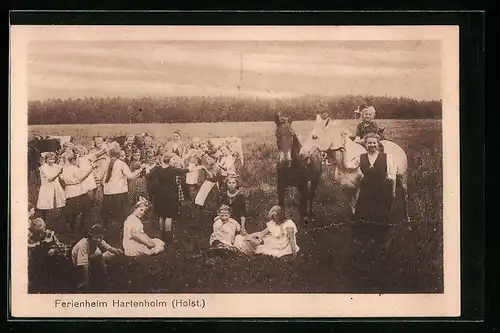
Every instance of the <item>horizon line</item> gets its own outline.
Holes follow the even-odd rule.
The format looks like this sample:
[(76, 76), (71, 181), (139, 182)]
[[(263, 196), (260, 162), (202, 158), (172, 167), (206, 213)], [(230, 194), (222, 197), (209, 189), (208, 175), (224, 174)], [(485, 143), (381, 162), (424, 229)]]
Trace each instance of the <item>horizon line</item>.
[(417, 99), (412, 97), (400, 95), (401, 96), (379, 95), (345, 94), (326, 95), (318, 94), (305, 94), (301, 95), (285, 97), (258, 96), (258, 95), (253, 96), (245, 95), (247, 96), (229, 95), (176, 95), (154, 96), (149, 95), (137, 96), (125, 96), (119, 95), (99, 96), (72, 96), (63, 98), (59, 97), (53, 97), (42, 99), (34, 99), (28, 100), (28, 103), (37, 102), (46, 102), (54, 100), (68, 101), (69, 100), (96, 99), (114, 99), (137, 100), (146, 98), (156, 100), (174, 98), (229, 98), (243, 100), (264, 100), (268, 101), (279, 100), (288, 100), (301, 99), (309, 97), (332, 98), (352, 97), (361, 98), (377, 98), (400, 99), (405, 99), (420, 102), (442, 102), (442, 98), (436, 99)]

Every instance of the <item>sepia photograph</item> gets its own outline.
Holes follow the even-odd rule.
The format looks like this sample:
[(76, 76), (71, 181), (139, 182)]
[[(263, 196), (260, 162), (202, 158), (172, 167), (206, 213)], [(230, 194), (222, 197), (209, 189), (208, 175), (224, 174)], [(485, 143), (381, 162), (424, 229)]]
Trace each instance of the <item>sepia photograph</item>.
[(320, 27), (78, 26), (11, 26), (11, 185), (12, 315), (46, 317), (197, 316), (284, 317), (460, 316), (460, 236), (458, 102), (458, 28), (451, 26)]

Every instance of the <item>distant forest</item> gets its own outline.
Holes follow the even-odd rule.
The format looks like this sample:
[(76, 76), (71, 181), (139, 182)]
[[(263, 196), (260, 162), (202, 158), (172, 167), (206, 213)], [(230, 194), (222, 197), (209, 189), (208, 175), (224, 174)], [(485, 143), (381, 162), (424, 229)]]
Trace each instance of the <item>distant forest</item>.
[(29, 101), (28, 106), (28, 124), (32, 125), (45, 124), (87, 124), (110, 123), (176, 123), (270, 121), (276, 111), (295, 120), (313, 120), (317, 114), (327, 112), (333, 119), (348, 119), (353, 118), (353, 111), (361, 104), (373, 105), (377, 111), (376, 117), (380, 119), (442, 119), (442, 101), (418, 101), (407, 98), (399, 98), (368, 96), (354, 96), (350, 95), (332, 97), (316, 96), (306, 96), (298, 98), (281, 98), (276, 100), (253, 98), (223, 97), (175, 97), (155, 98), (151, 97), (133, 98), (83, 98), (62, 100), (58, 99), (52, 99), (45, 101)]

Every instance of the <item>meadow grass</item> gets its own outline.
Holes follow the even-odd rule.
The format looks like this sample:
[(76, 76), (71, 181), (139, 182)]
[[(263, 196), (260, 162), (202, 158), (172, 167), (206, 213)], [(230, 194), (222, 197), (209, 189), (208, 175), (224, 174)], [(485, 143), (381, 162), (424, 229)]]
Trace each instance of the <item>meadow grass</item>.
[[(215, 263), (205, 264), (202, 258), (192, 258), (195, 254), (203, 252), (207, 247), (213, 223), (190, 206), (185, 206), (186, 218), (177, 223), (175, 230), (179, 243), (168, 247), (166, 252), (158, 256), (133, 261), (126, 258), (118, 259), (109, 265), (109, 275), (101, 292), (170, 292), (195, 293), (252, 292), (393, 293), (434, 293), (443, 291), (442, 172), (441, 122), (437, 120), (380, 120), (387, 128), (388, 136), (407, 151), (409, 158), (409, 188), (411, 225), (404, 223), (401, 204), (393, 210), (394, 225), (388, 232), (386, 245), (377, 247), (370, 243), (355, 243), (349, 217), (349, 210), (342, 193), (333, 183), (331, 169), (325, 168), (314, 206), (317, 220), (309, 226), (312, 230), (298, 239), (301, 254), (295, 259), (273, 259), (265, 257), (250, 259), (216, 259)], [(185, 140), (195, 136), (204, 137), (240, 136), (244, 143), (245, 164), (241, 172), (242, 185), (247, 199), (248, 216), (247, 229), (250, 233), (265, 228), (267, 210), (277, 202), (275, 166), (278, 154), (273, 122), (254, 122), (247, 123), (144, 124), (118, 125), (50, 125), (29, 127), (29, 134), (73, 135), (81, 144), (89, 145), (93, 135), (114, 135), (145, 132), (151, 133), (160, 141), (166, 140), (174, 129), (180, 129)], [(298, 192), (289, 188), (285, 201), (287, 215), (294, 220), (298, 220), (297, 200)], [(309, 133), (313, 125), (311, 121), (299, 121), (292, 124), (300, 138)], [(338, 124), (353, 131), (357, 122), (342, 120)], [(31, 183), (29, 187), (30, 200), (36, 200), (36, 187)], [(109, 242), (120, 247), (120, 238), (109, 234)], [(157, 231), (153, 220), (145, 228), (152, 235)], [(63, 235), (66, 227), (54, 225)], [(322, 226), (330, 226), (323, 229), (314, 229)]]

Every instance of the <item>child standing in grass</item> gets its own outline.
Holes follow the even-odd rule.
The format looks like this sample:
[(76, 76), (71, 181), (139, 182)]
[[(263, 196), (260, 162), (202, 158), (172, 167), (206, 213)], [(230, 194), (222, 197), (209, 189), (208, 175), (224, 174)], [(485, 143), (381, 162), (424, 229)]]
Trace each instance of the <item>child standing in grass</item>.
[(65, 207), (66, 203), (66, 197), (63, 189), (59, 181), (59, 177), (62, 173), (63, 169), (61, 165), (55, 164), (56, 158), (55, 153), (50, 152), (45, 154), (45, 163), (39, 168), (41, 183), (37, 204), (37, 208), (41, 217), (46, 220), (47, 216), (47, 212), (60, 208)]
[(221, 204), (228, 205), (231, 209), (231, 217), (241, 224), (241, 234), (246, 236), (246, 227), (245, 229), (247, 211), (246, 206), (246, 202), (244, 194), (240, 192), (238, 182), (238, 177), (234, 175), (230, 175), (227, 179), (227, 191), (223, 192), (221, 196)]
[(135, 135), (127, 135), (126, 138), (126, 140), (122, 148), (125, 154), (125, 159), (124, 161), (128, 164), (130, 163), (132, 156), (132, 155), (135, 151), (137, 148), (134, 143), (135, 141)]
[[(145, 172), (141, 172), (137, 178), (129, 179), (128, 184), (129, 190), (128, 188), (129, 201), (130, 207), (133, 207), (138, 201), (140, 197), (142, 197), (149, 201), (149, 196), (148, 192), (146, 175)], [(141, 168), (142, 165), (140, 161), (132, 161), (130, 164), (130, 168), (131, 172), (133, 172)]]

